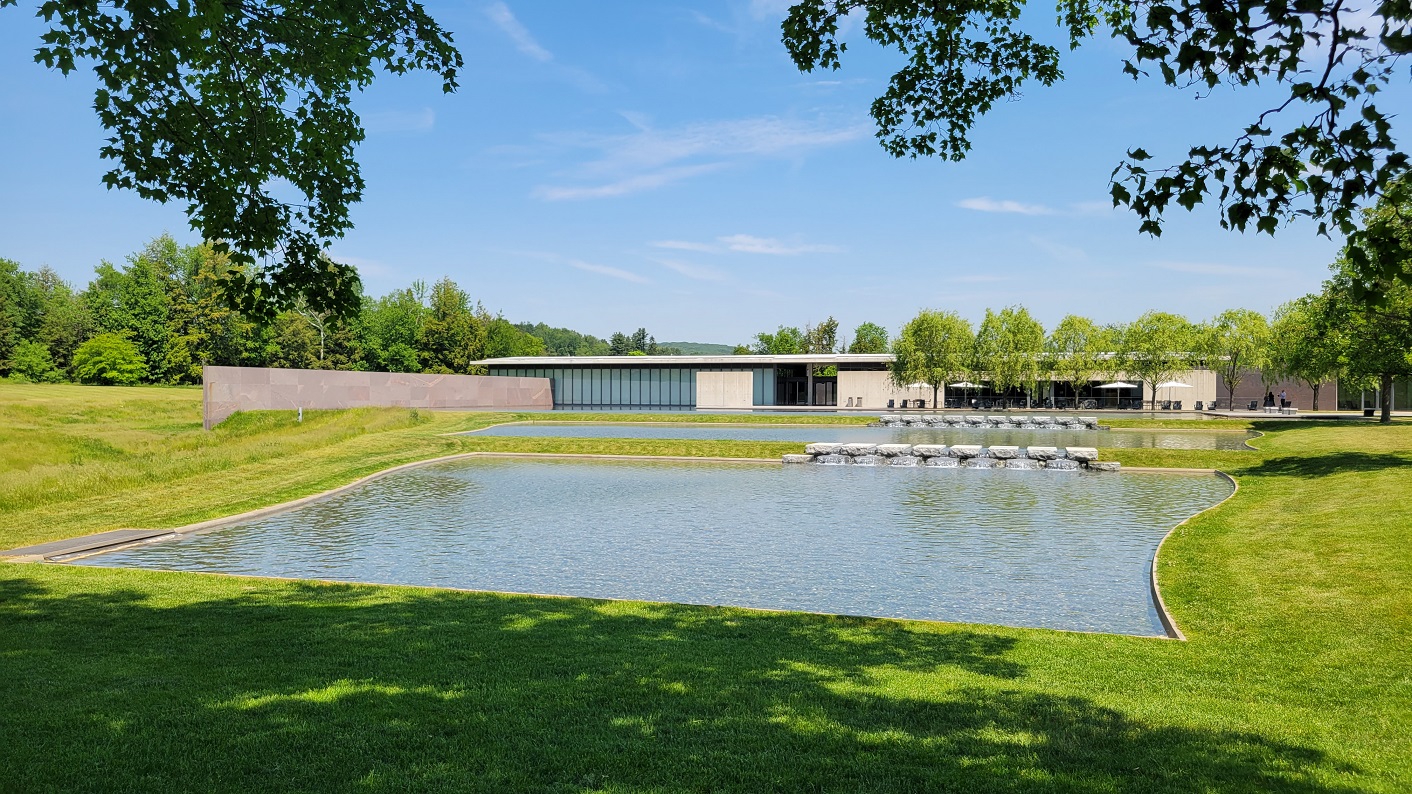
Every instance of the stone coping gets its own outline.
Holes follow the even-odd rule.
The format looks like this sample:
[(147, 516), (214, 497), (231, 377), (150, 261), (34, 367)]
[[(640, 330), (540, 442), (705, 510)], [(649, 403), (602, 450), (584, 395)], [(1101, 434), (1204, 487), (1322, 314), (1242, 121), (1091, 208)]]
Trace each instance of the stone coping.
[(1160, 592), (1158, 561), (1165, 543), (1181, 528), (1194, 519), (1223, 505), (1239, 492), (1238, 480), (1225, 472), (1218, 470), (1180, 469), (1157, 469), (1130, 469), (1129, 471), (1200, 473), (1211, 473), (1224, 478), (1233, 485), (1232, 492), (1219, 502), (1185, 519), (1174, 526), (1163, 536), (1154, 552), (1150, 568), (1150, 586), (1154, 604), (1160, 620), (1170, 639), (1186, 642), (1187, 638), (1178, 626), (1170, 613)]

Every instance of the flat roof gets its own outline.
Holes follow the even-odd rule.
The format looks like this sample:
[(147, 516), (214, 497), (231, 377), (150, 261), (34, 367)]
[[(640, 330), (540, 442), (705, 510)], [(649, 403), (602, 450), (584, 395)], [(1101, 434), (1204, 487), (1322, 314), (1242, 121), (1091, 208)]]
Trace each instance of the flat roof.
[(889, 364), (893, 359), (892, 354), (872, 354), (706, 355), (608, 356), (529, 356), (486, 359), (472, 363), (483, 366), (543, 367), (572, 366), (648, 366), (711, 367), (720, 366), (753, 367), (789, 364), (841, 365), (846, 364)]

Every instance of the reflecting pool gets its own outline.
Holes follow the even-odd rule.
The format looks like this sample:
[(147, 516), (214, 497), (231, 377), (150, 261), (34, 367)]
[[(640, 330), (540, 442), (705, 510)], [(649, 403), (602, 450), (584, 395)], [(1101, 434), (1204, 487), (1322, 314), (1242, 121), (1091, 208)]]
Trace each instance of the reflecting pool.
[(1145, 448), (1219, 450), (1250, 450), (1246, 442), (1255, 435), (1242, 432), (1216, 431), (1111, 430), (1107, 431), (1064, 429), (1029, 430), (982, 428), (896, 428), (828, 425), (800, 426), (666, 423), (660, 424), (600, 423), (528, 423), (500, 425), (469, 433), (475, 435), (535, 437), (720, 440), (784, 441), (810, 442), (1009, 445), (1026, 446)]
[(1230, 483), (1214, 475), (934, 469), (476, 458), (405, 470), (302, 508), (238, 525), (87, 558), (79, 564), (217, 572), (750, 607), (1153, 635), (1163, 634), (1150, 594), (1149, 565), (1158, 542), (1175, 524), (1229, 495)]

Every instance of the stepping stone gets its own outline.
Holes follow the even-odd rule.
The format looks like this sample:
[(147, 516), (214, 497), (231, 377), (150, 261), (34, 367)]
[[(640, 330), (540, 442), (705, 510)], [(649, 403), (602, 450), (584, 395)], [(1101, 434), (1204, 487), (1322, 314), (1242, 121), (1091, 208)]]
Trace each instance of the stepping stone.
[(1081, 467), (1078, 461), (1066, 459), (1057, 459), (1045, 462), (1044, 466), (1046, 470), (1052, 470), (1075, 471), (1080, 470)]
[(929, 458), (934, 457), (941, 457), (947, 455), (947, 446), (942, 444), (921, 444), (912, 446), (912, 454)]
[(1003, 445), (992, 445), (989, 449), (990, 457), (998, 459), (1007, 460), (1020, 457), (1020, 448), (1017, 446)]
[(976, 458), (964, 459), (961, 463), (962, 467), (969, 468), (995, 468), (1003, 466), (1003, 462), (992, 458)]
[(1087, 469), (1094, 471), (1120, 471), (1120, 463), (1115, 461), (1095, 461), (1089, 463)]
[(814, 455), (821, 455), (838, 454), (841, 452), (843, 445), (838, 443), (811, 443), (806, 445), (805, 451), (809, 454)]
[(1034, 460), (1043, 461), (1054, 460), (1060, 456), (1056, 447), (1046, 446), (1029, 446), (1026, 450), (1027, 458)]
[(874, 455), (877, 449), (877, 445), (868, 443), (849, 443), (842, 445), (842, 452), (847, 455), (856, 456), (861, 456)]
[(1098, 457), (1098, 452), (1096, 448), (1082, 447), (1068, 447), (1066, 450), (1068, 459), (1083, 462), (1095, 461)]
[(965, 459), (976, 458), (981, 456), (983, 448), (979, 445), (953, 445), (948, 449), (948, 453), (951, 457)]
[(910, 456), (913, 448), (911, 444), (883, 444), (877, 446), (876, 450), (877, 454), (885, 457), (906, 456)]

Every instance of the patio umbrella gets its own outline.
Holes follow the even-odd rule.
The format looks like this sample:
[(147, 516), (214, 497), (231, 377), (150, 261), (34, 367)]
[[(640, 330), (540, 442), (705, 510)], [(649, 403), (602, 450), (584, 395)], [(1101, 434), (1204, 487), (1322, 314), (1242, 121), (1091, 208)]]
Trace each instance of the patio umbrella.
[(1165, 381), (1156, 385), (1156, 388), (1160, 389), (1165, 388), (1169, 390), (1167, 397), (1170, 402), (1170, 389), (1175, 388), (1192, 388), (1194, 387), (1190, 384), (1174, 381)]
[(971, 388), (979, 388), (980, 384), (976, 384), (966, 381), (949, 384), (950, 387), (961, 388), (964, 390)]

